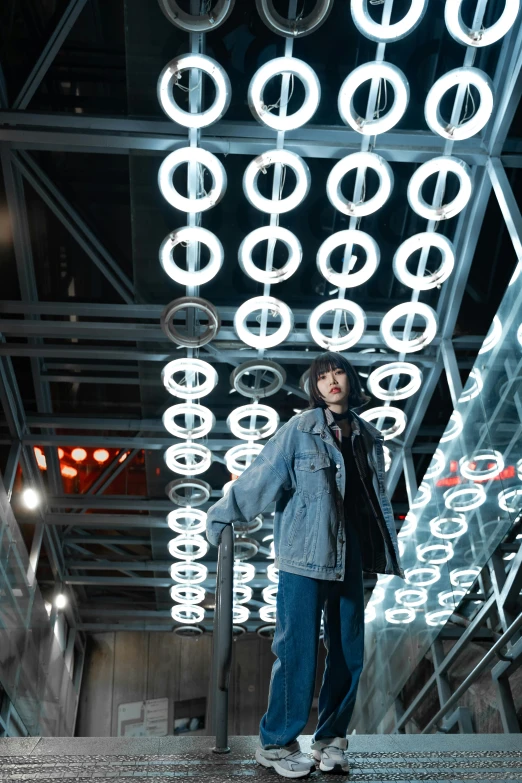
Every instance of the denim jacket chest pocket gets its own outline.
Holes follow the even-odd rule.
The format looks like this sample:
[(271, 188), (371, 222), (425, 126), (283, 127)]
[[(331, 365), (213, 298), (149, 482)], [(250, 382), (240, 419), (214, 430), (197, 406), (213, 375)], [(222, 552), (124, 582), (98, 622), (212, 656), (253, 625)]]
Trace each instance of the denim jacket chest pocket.
[(294, 463), (297, 491), (308, 497), (316, 497), (324, 493), (330, 493), (330, 458), (326, 453), (316, 452), (306, 452), (295, 455)]

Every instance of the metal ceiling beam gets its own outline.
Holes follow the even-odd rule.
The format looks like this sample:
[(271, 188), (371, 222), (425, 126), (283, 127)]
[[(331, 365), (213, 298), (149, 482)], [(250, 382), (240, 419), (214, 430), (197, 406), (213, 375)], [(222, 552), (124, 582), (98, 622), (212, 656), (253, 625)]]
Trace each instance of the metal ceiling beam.
[[(120, 528), (125, 529), (157, 528), (164, 529), (166, 524), (165, 520), (167, 511), (162, 516), (148, 515), (99, 514), (101, 513), (79, 515), (70, 513), (47, 513), (44, 518), (46, 525), (56, 526), (90, 528), (111, 530)], [(126, 543), (124, 538), (117, 537), (114, 543)], [(69, 540), (77, 541), (67, 536), (63, 538), (65, 543)], [(90, 506), (86, 504), (80, 507), (86, 509)], [(105, 537), (110, 543), (112, 538)], [(171, 503), (168, 510), (173, 510)]]
[[(47, 150), (121, 154), (140, 151), (162, 155), (187, 144), (187, 131), (171, 122), (125, 118), (90, 117), (85, 115), (0, 111), (0, 141), (7, 141), (17, 148)], [(338, 159), (352, 152), (360, 151), (361, 137), (358, 133), (341, 125), (329, 126), (312, 125), (285, 133), (285, 147), (303, 157)], [(274, 136), (262, 126), (252, 122), (238, 122), (222, 121), (213, 125), (209, 135), (202, 133), (200, 146), (214, 153), (256, 156), (274, 146)], [(423, 162), (435, 156), (443, 154), (444, 140), (427, 131), (391, 131), (376, 138), (374, 151), (391, 162)], [(485, 166), (487, 155), (478, 138), (461, 142), (458, 155), (469, 164)]]

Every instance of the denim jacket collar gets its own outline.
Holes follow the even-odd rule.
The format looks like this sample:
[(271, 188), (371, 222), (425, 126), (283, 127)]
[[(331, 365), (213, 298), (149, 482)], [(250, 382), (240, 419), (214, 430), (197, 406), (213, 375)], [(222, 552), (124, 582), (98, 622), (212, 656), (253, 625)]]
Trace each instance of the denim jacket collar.
[[(336, 438), (340, 441), (342, 437), (340, 429), (336, 422), (330, 409), (327, 406), (325, 409), (317, 407), (311, 410), (307, 410), (300, 414), (300, 420), (298, 426), (299, 431), (308, 432), (321, 433), (328, 427), (332, 430)], [(361, 434), (361, 428), (374, 439), (380, 437), (382, 438), (382, 434), (379, 430), (352, 411), (352, 431), (356, 434)]]

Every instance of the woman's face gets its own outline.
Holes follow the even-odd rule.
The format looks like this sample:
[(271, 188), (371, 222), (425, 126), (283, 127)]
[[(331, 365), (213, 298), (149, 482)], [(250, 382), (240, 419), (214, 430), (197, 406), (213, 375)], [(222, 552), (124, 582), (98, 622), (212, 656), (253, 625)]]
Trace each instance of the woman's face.
[(317, 385), (319, 393), (329, 407), (335, 405), (340, 406), (345, 410), (350, 392), (350, 386), (349, 379), (345, 371), (341, 368), (330, 368), (329, 370), (320, 374), (317, 379)]

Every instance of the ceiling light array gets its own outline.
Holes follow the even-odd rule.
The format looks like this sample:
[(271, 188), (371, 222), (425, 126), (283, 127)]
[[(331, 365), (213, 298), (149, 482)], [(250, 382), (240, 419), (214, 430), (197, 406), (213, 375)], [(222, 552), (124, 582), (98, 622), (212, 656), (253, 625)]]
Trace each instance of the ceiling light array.
[[(269, 61), (255, 72), (248, 90), (248, 104), (255, 118), (276, 134), (274, 147), (257, 156), (246, 168), (242, 184), (247, 199), (270, 223), (249, 233), (240, 244), (239, 263), (244, 273), (264, 286), (263, 295), (244, 302), (236, 312), (233, 325), (240, 340), (258, 351), (257, 367), (250, 369), (247, 361), (231, 375), (232, 386), (254, 402), (235, 410), (227, 422), (244, 443), (226, 452), (226, 463), (231, 473), (240, 474), (261, 451), (260, 439), (277, 426), (277, 413), (259, 404), (259, 398), (276, 392), (285, 382), (283, 368), (262, 358), (264, 350), (284, 343), (293, 329), (293, 315), (288, 305), (270, 295), (270, 285), (289, 279), (300, 266), (303, 253), (298, 237), (280, 225), (280, 216), (298, 207), (308, 195), (312, 179), (307, 164), (299, 155), (284, 148), (285, 131), (297, 129), (312, 119), (322, 97), (319, 78), (308, 64), (292, 56), (294, 39), (314, 32), (328, 16), (334, 0), (318, 0), (309, 15), (287, 20), (275, 11), (272, 0), (256, 0), (258, 11), (268, 27), (286, 38), (284, 56)], [(464, 25), (460, 12), (461, 0), (447, 0), (445, 18), (449, 33), (467, 47), (464, 65), (441, 76), (429, 91), (425, 106), (425, 119), (432, 131), (446, 139), (444, 154), (421, 165), (412, 176), (407, 191), (411, 209), (428, 221), (427, 230), (405, 240), (397, 250), (392, 264), (397, 280), (412, 290), (412, 299), (391, 309), (382, 320), (380, 331), (382, 340), (399, 358), (370, 374), (367, 388), (384, 404), (363, 414), (382, 429), (385, 419), (393, 420), (384, 437), (392, 440), (407, 429), (406, 413), (390, 404), (415, 394), (423, 382), (419, 367), (404, 360), (406, 354), (423, 350), (437, 337), (437, 312), (419, 300), (420, 292), (440, 287), (452, 275), (456, 253), (450, 240), (435, 232), (440, 222), (455, 217), (467, 206), (474, 186), (468, 165), (451, 154), (454, 143), (477, 134), (488, 123), (495, 96), (489, 76), (472, 65), (475, 48), (493, 43), (508, 32), (518, 13), (520, 0), (506, 1), (506, 9), (496, 24), (486, 29), (482, 26), (483, 4), (479, 4), (471, 30)], [(375, 60), (358, 66), (346, 78), (339, 91), (338, 108), (342, 120), (361, 135), (361, 150), (336, 162), (327, 180), (327, 196), (337, 211), (350, 217), (349, 229), (332, 234), (317, 251), (317, 268), (326, 280), (338, 288), (338, 299), (321, 303), (309, 316), (308, 326), (311, 337), (321, 347), (336, 351), (352, 349), (366, 332), (366, 315), (357, 303), (345, 298), (345, 290), (365, 284), (379, 267), (380, 251), (375, 239), (360, 229), (360, 220), (384, 206), (393, 190), (393, 172), (388, 162), (372, 151), (375, 135), (392, 130), (407, 111), (410, 85), (400, 69), (384, 60), (385, 45), (406, 37), (422, 20), (428, 0), (412, 0), (406, 14), (392, 25), (390, 4), (385, 3), (380, 24), (369, 15), (368, 0), (351, 0), (352, 19), (361, 33), (378, 44)], [(160, 249), (160, 264), (173, 280), (190, 288), (213, 280), (223, 264), (223, 248), (218, 238), (200, 225), (202, 213), (221, 201), (228, 183), (224, 166), (213, 154), (198, 147), (199, 130), (222, 118), (230, 103), (230, 81), (221, 66), (209, 57), (194, 52), (174, 58), (163, 70), (158, 81), (158, 99), (168, 117), (189, 129), (189, 146), (171, 152), (160, 166), (158, 181), (161, 192), (172, 206), (189, 214), (189, 224), (165, 237)], [(192, 402), (212, 390), (218, 379), (212, 366), (191, 356), (194, 349), (212, 340), (219, 328), (219, 317), (210, 302), (189, 295), (171, 306), (161, 324), (171, 340), (187, 348), (188, 358), (169, 363), (162, 373), (165, 386), (170, 393), (190, 401), (193, 408), (174, 406), (164, 414), (167, 431), (186, 442), (169, 448), (165, 456), (168, 467), (190, 479), (209, 468), (212, 458), (210, 450), (192, 441), (207, 434), (215, 422), (210, 410)], [(165, 14), (174, 24), (193, 33), (217, 28), (230, 14), (235, 0), (221, 0), (205, 15), (194, 17), (180, 10), (175, 0), (158, 0)], [(173, 330), (173, 313), (188, 306), (204, 310), (213, 322), (203, 337), (185, 337)], [(187, 534), (192, 544), (171, 542), (175, 556), (193, 562), (204, 554), (192, 532)], [(208, 110), (202, 112), (196, 70), (212, 79), (216, 97)], [(184, 71), (190, 72), (190, 112), (181, 109), (175, 98)], [(189, 191), (186, 198), (174, 188), (173, 173), (185, 162), (189, 170)], [(276, 76), (283, 76), (280, 99), (270, 107), (263, 101), (267, 83)], [(354, 105), (355, 91), (366, 82), (371, 82), (366, 115), (359, 117)], [(457, 91), (450, 122), (441, 117), (440, 104), (447, 91), (456, 85)], [(288, 113), (295, 78), (303, 84), (304, 100), (296, 111)], [(285, 245), (289, 259), (280, 269), (274, 269), (274, 250), (278, 240)], [(452, 202), (444, 203), (446, 179), (456, 175), (460, 188)], [(342, 193), (342, 180), (350, 170), (357, 173), (352, 199)], [(378, 174), (377, 193), (365, 199), (367, 168)], [(409, 622), (409, 606), (387, 613), (389, 623)], [(463, 426), (457, 410), (443, 442), (459, 436)], [(270, 168), (274, 171), (270, 197), (263, 196), (258, 185)], [(334, 272), (330, 256), (338, 247), (345, 248), (342, 272)], [(265, 269), (252, 260), (257, 244), (267, 241)], [(463, 498), (457, 491), (449, 493), (453, 512), (478, 498)], [(432, 174), (437, 177), (432, 204), (423, 197), (423, 186)], [(187, 248), (187, 271), (174, 261), (174, 249), (180, 245)], [(439, 268), (426, 274), (428, 255), (434, 247), (440, 255)], [(239, 622), (245, 608), (239, 599), (248, 593), (238, 590), (234, 618)], [(289, 194), (283, 195), (287, 170), (292, 170), (296, 183)], [(202, 243), (209, 249), (209, 262), (199, 269), (199, 248)], [(480, 392), (480, 377), (474, 377), (472, 388), (463, 391), (471, 399)], [(408, 271), (411, 255), (421, 250), (416, 273)], [(242, 534), (237, 551), (246, 559), (248, 538)], [(269, 314), (280, 319), (280, 327), (268, 334)], [(365, 264), (358, 270), (354, 246), (363, 250)], [(185, 418), (185, 428), (175, 424), (176, 407)], [(268, 371), (274, 380), (263, 388), (259, 381)], [(254, 331), (248, 326), (257, 312), (260, 328)], [(273, 605), (267, 601), (265, 621), (271, 622)], [(211, 174), (211, 186), (205, 189), (203, 168)], [(181, 622), (199, 622), (183, 610)], [(424, 322), (424, 331), (411, 333), (419, 319)], [(198, 388), (192, 385), (201, 372), (206, 380)], [(327, 315), (330, 326), (328, 336), (320, 324)], [(427, 623), (445, 621), (438, 611)], [(175, 372), (186, 373), (183, 382), (175, 382)], [(401, 376), (410, 377), (406, 386), (398, 387)], [(249, 426), (242, 427), (239, 420), (250, 415)], [(175, 593), (179, 598), (196, 595), (189, 591)], [(439, 568), (433, 560), (420, 570)], [(257, 424), (258, 415), (266, 419), (264, 429)], [(499, 337), (494, 323), (490, 342)], [(201, 424), (193, 428), (193, 416), (199, 416)], [(477, 108), (471, 89), (479, 93)], [(249, 375), (256, 379), (253, 387), (245, 378)], [(388, 102), (388, 87), (392, 87), (393, 99)]]

